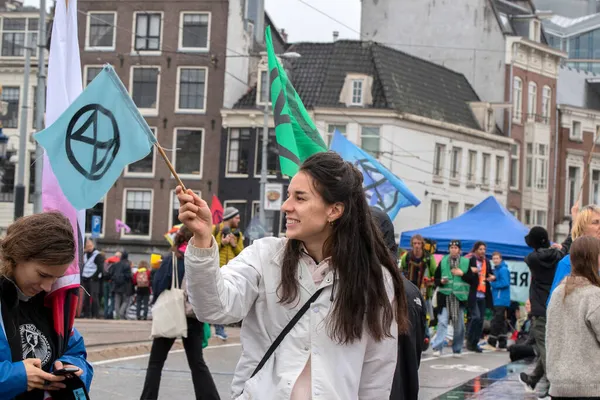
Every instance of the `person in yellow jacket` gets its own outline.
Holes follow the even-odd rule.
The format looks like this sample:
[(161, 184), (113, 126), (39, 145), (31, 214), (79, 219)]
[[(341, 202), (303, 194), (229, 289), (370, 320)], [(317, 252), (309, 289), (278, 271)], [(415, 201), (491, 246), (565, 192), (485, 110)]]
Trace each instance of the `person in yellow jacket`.
[[(220, 268), (225, 265), (234, 258), (241, 253), (244, 247), (243, 243), (244, 239), (242, 232), (238, 229), (241, 219), (239, 214), (239, 210), (233, 207), (228, 207), (224, 210), (223, 217), (223, 223), (213, 226), (213, 235), (219, 249)], [(223, 325), (215, 325), (215, 335), (222, 340), (227, 340), (228, 336), (225, 331)]]

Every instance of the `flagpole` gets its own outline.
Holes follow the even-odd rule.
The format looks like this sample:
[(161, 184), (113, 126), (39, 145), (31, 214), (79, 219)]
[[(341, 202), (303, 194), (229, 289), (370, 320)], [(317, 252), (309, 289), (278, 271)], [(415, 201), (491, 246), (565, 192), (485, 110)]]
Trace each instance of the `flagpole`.
[(183, 191), (187, 191), (186, 187), (185, 186), (181, 180), (172, 164), (169, 160), (167, 156), (162, 147), (158, 142), (153, 143), (157, 149), (158, 149), (159, 153), (167, 165), (167, 166), (175, 179), (177, 180), (178, 185), (182, 187)]
[[(264, 84), (267, 85), (267, 91), (264, 108), (264, 116), (262, 138), (261, 168), (260, 187), (259, 219), (262, 226), (266, 229), (265, 224), (266, 218), (264, 206), (265, 206), (265, 191), (267, 180), (267, 169), (268, 133), (269, 129), (268, 125), (269, 121), (270, 76), (270, 71), (267, 64), (266, 77)], [(262, 92), (262, 85), (261, 90)]]
[[(39, 32), (38, 35), (38, 56), (37, 95), (37, 108), (35, 117), (37, 130), (42, 130), (44, 123), (45, 99), (46, 84), (45, 81), (46, 77), (45, 72), (45, 51), (46, 45), (45, 41), (46, 37), (46, 0), (40, 0)], [(42, 185), (43, 163), (43, 149), (36, 141), (35, 164), (35, 178), (34, 201), (34, 213), (42, 213)]]

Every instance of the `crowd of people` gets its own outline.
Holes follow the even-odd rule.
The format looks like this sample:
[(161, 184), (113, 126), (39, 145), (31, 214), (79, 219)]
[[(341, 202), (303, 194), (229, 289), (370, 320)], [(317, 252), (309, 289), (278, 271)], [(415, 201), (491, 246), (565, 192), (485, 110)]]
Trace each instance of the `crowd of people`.
[[(466, 255), (460, 239), (450, 241), (447, 254), (436, 263), (434, 243), (416, 234), (411, 240), (411, 249), (399, 258), (393, 225), (386, 212), (368, 206), (362, 187), (362, 174), (353, 166), (331, 151), (309, 157), (291, 180), (282, 210), (286, 215), (287, 238), (268, 237), (258, 240), (244, 249), (238, 209), (226, 208), (223, 223), (213, 226), (210, 207), (192, 191), (177, 188), (182, 226), (176, 234), (172, 248), (159, 262), (139, 262), (134, 269), (125, 251), (108, 259), (87, 240), (80, 282), (88, 295), (82, 305), (82, 315), (96, 318), (103, 307), (105, 317), (125, 318), (129, 297), (135, 293), (137, 319), (147, 319), (149, 307), (180, 282), (184, 297), (186, 333), (183, 342), (197, 399), (220, 399), (215, 383), (203, 356), (208, 324), (214, 325), (218, 337), (227, 340), (224, 325), (243, 321), (240, 336), (243, 351), (233, 377), (232, 398), (347, 399), (418, 399), (420, 357), (431, 341), (433, 356), (439, 356), (449, 347), (455, 357), (462, 357), (463, 348), (472, 353), (509, 349), (511, 359), (536, 356), (534, 371), (518, 376), (526, 389), (551, 398), (597, 398), (600, 387), (595, 374), (600, 346), (600, 207), (574, 207), (572, 233), (563, 244), (552, 244), (544, 227), (533, 227), (524, 240), (534, 250), (524, 259), (532, 274), (526, 317), (518, 324), (510, 294), (510, 272), (500, 253), (492, 252), (490, 261), (485, 242), (476, 242)], [(52, 285), (64, 276), (76, 253), (71, 222), (59, 213), (49, 212), (22, 218), (10, 226), (0, 248), (0, 399), (87, 399), (94, 371), (86, 359), (84, 340), (74, 327), (64, 341), (55, 329), (57, 314), (43, 305)], [(157, 400), (163, 366), (176, 337), (154, 336), (141, 400)], [(492, 314), (485, 346), (483, 342), (486, 314)]]

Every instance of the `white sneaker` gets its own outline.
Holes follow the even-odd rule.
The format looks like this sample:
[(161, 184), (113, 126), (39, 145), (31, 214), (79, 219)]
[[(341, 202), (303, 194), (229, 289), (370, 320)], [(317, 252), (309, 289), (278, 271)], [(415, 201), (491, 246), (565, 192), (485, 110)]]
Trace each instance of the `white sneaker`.
[(437, 350), (434, 350), (432, 354), (435, 357), (440, 357), (441, 355), (441, 351)]
[(456, 358), (462, 358), (462, 353), (453, 353), (453, 357)]

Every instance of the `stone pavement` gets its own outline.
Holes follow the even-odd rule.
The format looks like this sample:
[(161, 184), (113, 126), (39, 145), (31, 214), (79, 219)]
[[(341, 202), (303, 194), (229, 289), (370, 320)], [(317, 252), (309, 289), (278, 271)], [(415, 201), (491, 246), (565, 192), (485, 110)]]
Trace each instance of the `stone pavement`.
[[(109, 359), (126, 357), (149, 353), (151, 348), (151, 321), (123, 320), (77, 319), (75, 319), (75, 326), (83, 336), (85, 341), (88, 353), (88, 359), (92, 362)], [(213, 335), (209, 341), (209, 345), (214, 346), (226, 343), (239, 343), (239, 335), (240, 329), (235, 327), (227, 327), (226, 330), (230, 338), (225, 342), (215, 337), (213, 329)], [(172, 350), (183, 349), (181, 340), (177, 340)]]

